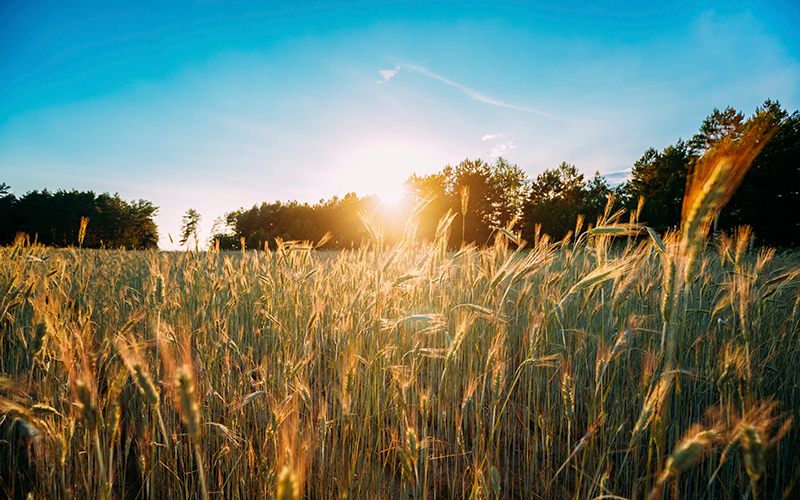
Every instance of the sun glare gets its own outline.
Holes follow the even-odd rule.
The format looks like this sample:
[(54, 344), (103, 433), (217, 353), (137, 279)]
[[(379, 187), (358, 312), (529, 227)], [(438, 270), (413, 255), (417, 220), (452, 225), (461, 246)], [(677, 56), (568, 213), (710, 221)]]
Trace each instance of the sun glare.
[(347, 181), (349, 190), (355, 190), (360, 196), (367, 195), (377, 195), (384, 203), (395, 204), (401, 201), (404, 195), (404, 189), (403, 184), (413, 172), (420, 173), (433, 162), (429, 154), (421, 148), (402, 141), (395, 141), (387, 140), (369, 144), (355, 149), (354, 154), (345, 168)]

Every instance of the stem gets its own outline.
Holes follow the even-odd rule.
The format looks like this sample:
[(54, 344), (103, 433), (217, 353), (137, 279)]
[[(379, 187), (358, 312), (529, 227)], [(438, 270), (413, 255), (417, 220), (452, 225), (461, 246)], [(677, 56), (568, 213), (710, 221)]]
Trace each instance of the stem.
[(108, 498), (108, 486), (106, 472), (102, 455), (102, 450), (101, 446), (98, 432), (94, 430), (94, 438), (96, 451), (99, 470), (100, 485), (101, 491), (100, 498)]
[(155, 334), (155, 383), (159, 384), (160, 380), (159, 376), (160, 360), (159, 356), (160, 334), (160, 315), (161, 311), (159, 306), (157, 313), (157, 322)]
[(195, 455), (198, 465), (198, 471), (200, 478), (202, 497), (204, 500), (208, 500), (208, 492), (202, 459), (199, 446), (195, 443), (194, 447), (195, 449)]

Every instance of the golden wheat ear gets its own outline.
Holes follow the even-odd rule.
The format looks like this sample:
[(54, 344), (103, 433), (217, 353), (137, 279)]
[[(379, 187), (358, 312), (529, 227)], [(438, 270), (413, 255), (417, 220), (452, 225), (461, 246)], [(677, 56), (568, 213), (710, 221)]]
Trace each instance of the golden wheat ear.
[(725, 138), (703, 155), (696, 163), (687, 180), (687, 185), (682, 208), (681, 235), (681, 253), (692, 260), (698, 245), (705, 237), (712, 220), (730, 199), (740, 184), (752, 163), (778, 128), (768, 116), (758, 116), (738, 139)]

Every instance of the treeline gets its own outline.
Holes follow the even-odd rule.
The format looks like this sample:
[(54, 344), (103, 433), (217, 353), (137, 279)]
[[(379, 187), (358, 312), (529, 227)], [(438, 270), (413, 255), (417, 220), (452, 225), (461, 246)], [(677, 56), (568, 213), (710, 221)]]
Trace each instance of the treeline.
[(88, 248), (116, 248), (139, 249), (158, 248), (158, 233), (153, 217), (159, 208), (144, 200), (128, 202), (121, 199), (118, 194), (111, 195), (107, 193), (96, 195), (92, 191), (82, 192), (76, 190), (68, 191), (60, 190), (54, 193), (47, 190), (30, 192), (18, 198), (10, 192), (10, 187), (3, 183), (0, 187), (0, 244), (10, 244), (18, 233), (26, 233), (29, 239), (45, 245), (64, 247), (81, 245)]
[(724, 138), (738, 139), (759, 120), (767, 120), (776, 131), (753, 162), (742, 183), (718, 217), (716, 229), (728, 231), (740, 225), (751, 225), (759, 243), (779, 247), (791, 247), (800, 245), (800, 118), (800, 112), (789, 113), (776, 101), (767, 100), (750, 118), (730, 107), (722, 111), (716, 109), (702, 123), (699, 131), (687, 142), (680, 140), (660, 151), (650, 148), (633, 166), (631, 179), (624, 188), (629, 201), (644, 195), (646, 201), (640, 219), (661, 231), (676, 227), (679, 223), (686, 180), (700, 157)]
[[(715, 230), (730, 231), (739, 225), (751, 225), (758, 243), (781, 247), (800, 246), (800, 112), (788, 113), (775, 101), (768, 100), (749, 117), (729, 107), (723, 111), (716, 109), (703, 121), (697, 134), (687, 141), (681, 139), (660, 151), (651, 147), (632, 167), (631, 180), (613, 187), (598, 173), (587, 179), (575, 166), (565, 162), (529, 180), (521, 168), (500, 158), (493, 163), (468, 159), (430, 175), (411, 175), (405, 183), (406, 197), (399, 207), (387, 206), (374, 196), (360, 198), (354, 193), (313, 204), (275, 201), (233, 211), (218, 219), (211, 231), (210, 243), (226, 249), (274, 247), (276, 240), (320, 241), (330, 232), (327, 249), (355, 248), (369, 238), (359, 214), (366, 214), (380, 226), (386, 243), (390, 244), (403, 233), (406, 220), (414, 207), (424, 207), (415, 219), (417, 238), (432, 241), (444, 216), (450, 216), (449, 246), (454, 249), (464, 244), (489, 244), (500, 228), (513, 226), (526, 241), (534, 241), (537, 235), (546, 234), (559, 241), (575, 229), (581, 219), (585, 230), (603, 214), (611, 194), (613, 211), (623, 208), (633, 212), (644, 199), (639, 221), (663, 233), (680, 225), (682, 201), (687, 181), (701, 156), (726, 137), (736, 141), (757, 121), (769, 121), (776, 132), (756, 158), (738, 190), (715, 220)], [(148, 201), (125, 202), (116, 194), (70, 191), (33, 191), (17, 199), (6, 184), (0, 184), (0, 244), (9, 244), (19, 232), (45, 245), (64, 246), (80, 244), (81, 218), (88, 218), (83, 246), (98, 248), (157, 248), (158, 234), (153, 218), (158, 208)]]
[(351, 248), (360, 245), (369, 238), (359, 214), (366, 215), (377, 223), (386, 242), (391, 243), (402, 235), (410, 212), (419, 202), (427, 203), (417, 220), (417, 238), (431, 240), (435, 235), (439, 220), (450, 210), (459, 217), (452, 225), (450, 245), (454, 247), (465, 241), (483, 243), (489, 241), (495, 228), (505, 226), (513, 219), (520, 217), (527, 195), (526, 175), (520, 168), (500, 158), (493, 165), (480, 160), (466, 160), (454, 167), (448, 165), (439, 173), (422, 177), (412, 175), (406, 183), (406, 199), (398, 206), (384, 205), (377, 196), (358, 197), (354, 192), (312, 205), (299, 203), (295, 201), (266, 203), (228, 213), (212, 229), (212, 244), (218, 243), (220, 249), (240, 249), (243, 240), (247, 249), (264, 248), (275, 243), (275, 239), (319, 241), (329, 232), (331, 236), (324, 247), (331, 249)]
[(242, 239), (247, 249), (262, 249), (274, 246), (276, 240), (321, 241), (329, 232), (331, 236), (325, 248), (350, 248), (360, 245), (367, 234), (365, 227), (359, 217), (359, 213), (382, 213), (382, 220), (391, 214), (383, 214), (380, 200), (374, 196), (360, 198), (354, 193), (349, 193), (341, 198), (335, 196), (327, 201), (322, 200), (317, 204), (311, 205), (294, 201), (283, 203), (279, 201), (230, 212), (216, 222), (212, 229), (211, 244), (218, 244), (221, 250), (241, 249)]
[(455, 248), (465, 243), (488, 244), (499, 229), (512, 223), (524, 240), (533, 241), (539, 233), (559, 240), (575, 229), (580, 217), (584, 221), (583, 230), (593, 224), (604, 212), (611, 194), (613, 203), (611, 210), (636, 210), (643, 197), (644, 203), (638, 220), (662, 232), (680, 227), (682, 201), (687, 181), (700, 157), (725, 137), (736, 140), (757, 120), (769, 120), (776, 132), (757, 157), (734, 196), (716, 219), (716, 229), (730, 231), (738, 225), (751, 225), (760, 244), (787, 247), (800, 246), (800, 218), (796, 212), (800, 206), (800, 112), (788, 113), (776, 102), (768, 100), (749, 119), (735, 109), (715, 110), (703, 121), (698, 132), (688, 141), (680, 140), (660, 151), (651, 147), (633, 166), (630, 180), (612, 187), (598, 172), (588, 180), (575, 166), (565, 162), (529, 180), (523, 170), (501, 158), (494, 163), (468, 159), (430, 175), (412, 175), (405, 183), (406, 197), (404, 206), (391, 210), (374, 197), (358, 198), (354, 193), (314, 205), (275, 202), (227, 213), (211, 233), (223, 249), (239, 249), (243, 238), (247, 248), (261, 248), (277, 239), (319, 241), (328, 230), (334, 235), (326, 248), (348, 248), (361, 243), (368, 237), (358, 213), (369, 213), (382, 226), (388, 242), (402, 234), (403, 224), (413, 207), (427, 203), (417, 219), (417, 236), (421, 239), (433, 240), (441, 219), (447, 214), (451, 214), (450, 247)]

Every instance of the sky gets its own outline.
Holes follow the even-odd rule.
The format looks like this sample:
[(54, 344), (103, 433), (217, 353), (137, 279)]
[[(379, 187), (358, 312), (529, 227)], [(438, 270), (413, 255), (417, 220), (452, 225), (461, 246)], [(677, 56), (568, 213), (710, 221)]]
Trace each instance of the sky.
[(660, 149), (692, 136), (712, 110), (731, 106), (749, 115), (769, 97), (791, 112), (800, 108), (800, 6), (792, 1), (713, 2), (701, 1), (526, 2), (214, 1), (4, 1), (0, 1), (0, 178), (18, 197), (34, 190), (72, 190), (117, 193), (125, 200), (147, 199), (156, 205), (161, 249), (176, 249), (182, 216), (190, 207), (201, 213), (201, 240), (206, 238), (215, 219), (231, 211), (277, 200), (314, 203), (354, 191), (360, 196), (375, 194), (390, 202), (402, 196), (403, 183), (411, 174), (428, 175), (468, 158), (493, 162), (500, 156), (522, 168), (531, 179), (566, 160), (588, 176), (598, 171), (614, 183), (625, 179), (635, 161), (650, 147)]

